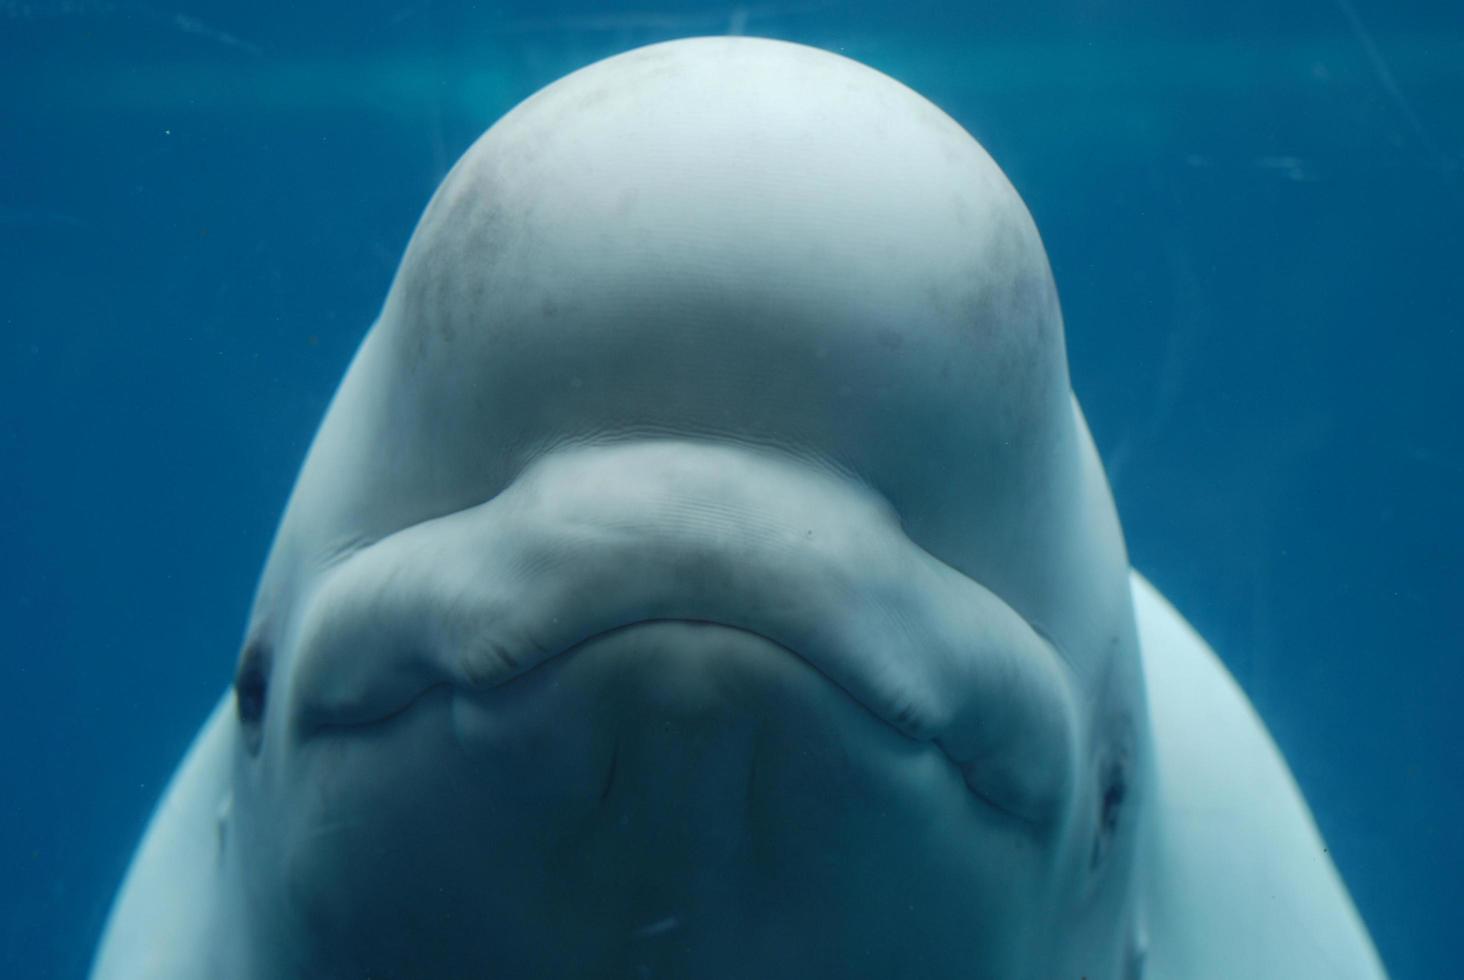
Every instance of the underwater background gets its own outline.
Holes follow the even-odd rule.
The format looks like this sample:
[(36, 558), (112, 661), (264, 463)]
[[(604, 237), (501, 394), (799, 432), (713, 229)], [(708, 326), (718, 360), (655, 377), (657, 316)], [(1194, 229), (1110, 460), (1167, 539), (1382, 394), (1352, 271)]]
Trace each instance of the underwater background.
[(1064, 305), (1072, 375), (1112, 481), (1133, 559), (1214, 646), (1248, 692), (1287, 758), (1393, 977), (1458, 976), (1464, 915), (1464, 519), (1464, 5), (1458, 0), (1236, 0), (1230, 3), (1049, 0), (877, 4), (815, 0), (738, 4), (665, 1), (466, 4), (431, 0), (234, 4), (173, 0), (0, 0), (0, 859), (0, 976), (82, 978), (114, 892), (158, 793), (230, 677), (256, 576), (303, 453), (352, 352), (376, 313), (418, 214), (456, 156), (510, 106), (565, 72), (633, 46), (690, 34), (743, 33), (792, 39), (843, 53), (892, 75), (940, 105), (985, 144), (1025, 198), (1044, 237)]

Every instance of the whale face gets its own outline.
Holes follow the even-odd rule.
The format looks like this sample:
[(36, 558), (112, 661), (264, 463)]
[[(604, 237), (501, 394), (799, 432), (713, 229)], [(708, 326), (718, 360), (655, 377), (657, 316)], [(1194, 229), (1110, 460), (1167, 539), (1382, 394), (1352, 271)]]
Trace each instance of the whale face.
[(456, 165), (422, 216), (381, 314), (350, 368), (309, 453), (265, 568), (235, 679), (238, 738), (224, 860), (238, 883), (237, 919), (251, 976), (1043, 977), (1124, 975), (1131, 957), (1134, 817), (1144, 799), (1148, 731), (1122, 540), (1098, 459), (1069, 390), (1057, 296), (1038, 235), (1017, 194), (977, 143), (932, 104), (885, 76), (835, 55), (775, 41), (711, 37), (651, 46), (590, 66), (542, 90), (502, 118)]

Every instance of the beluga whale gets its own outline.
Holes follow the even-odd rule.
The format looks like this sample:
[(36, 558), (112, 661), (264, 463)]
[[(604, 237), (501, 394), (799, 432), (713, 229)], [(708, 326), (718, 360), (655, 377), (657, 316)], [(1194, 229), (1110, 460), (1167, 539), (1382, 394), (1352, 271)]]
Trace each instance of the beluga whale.
[(654, 44), (581, 68), (512, 108), (467, 151), (436, 191), (308, 452), (262, 572), (232, 681), (166, 790), (120, 889), (93, 965), (93, 980), (444, 978), (1094, 978), (1381, 977), (1381, 964), (1280, 753), (1213, 651), (1130, 565), (1105, 474), (1070, 385), (1057, 290), (1033, 219), (991, 156), (945, 112), (888, 76), (833, 53), (779, 41), (728, 36)]

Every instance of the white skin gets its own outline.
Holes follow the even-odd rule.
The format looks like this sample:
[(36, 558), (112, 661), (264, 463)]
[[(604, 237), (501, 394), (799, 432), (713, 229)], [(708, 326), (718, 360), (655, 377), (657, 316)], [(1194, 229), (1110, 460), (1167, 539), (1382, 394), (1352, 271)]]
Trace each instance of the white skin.
[[(193, 914), (229, 937), (200, 945), (212, 975), (246, 977), (1123, 977), (1139, 972), (1147, 943), (1137, 876), (1140, 818), (1153, 793), (1149, 724), (1126, 557), (1102, 470), (1069, 389), (1057, 300), (1040, 240), (1018, 196), (981, 148), (936, 107), (884, 76), (834, 55), (776, 42), (727, 38), (660, 44), (591, 66), (538, 93), (501, 120), (455, 167), (422, 218), (383, 310), (347, 375), (306, 461), (266, 567), (239, 666), (237, 709), (217, 716), (200, 752), (219, 768), (184, 797), (218, 796), (215, 864)], [(111, 929), (132, 936), (126, 900)]]
[(263, 581), (245, 662), (269, 687), (236, 776), (239, 844), (272, 857), (250, 868), (272, 942), (270, 972), (339, 976), (502, 971), (502, 975), (831, 976), (1045, 976), (1079, 944), (1089, 975), (1116, 974), (1126, 955), (1125, 901), (1090, 896), (1127, 878), (1111, 785), (1132, 794), (1144, 730), (1123, 554), (1101, 478), (1085, 472), (1084, 434), (1069, 402), (1056, 302), (1041, 245), (1016, 194), (977, 145), (929, 102), (853, 62), (786, 44), (710, 40), (644, 49), (578, 73), (526, 101), (466, 154), (427, 209), (391, 293), (310, 454)]

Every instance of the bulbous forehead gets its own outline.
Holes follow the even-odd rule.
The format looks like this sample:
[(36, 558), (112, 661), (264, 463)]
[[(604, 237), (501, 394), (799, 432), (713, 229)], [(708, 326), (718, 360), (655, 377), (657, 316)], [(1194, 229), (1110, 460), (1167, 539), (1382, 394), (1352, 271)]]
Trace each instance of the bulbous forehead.
[(537, 457), (565, 443), (667, 436), (713, 439), (785, 451), (861, 480), (889, 499), (915, 543), (996, 591), (1028, 616), (1075, 636), (1121, 604), (1107, 582), (1125, 563), (1101, 476), (1072, 410), (1056, 293), (1040, 238), (1016, 192), (982, 148), (954, 120), (897, 81), (842, 57), (793, 44), (745, 38), (705, 38), (656, 45), (597, 63), (551, 85), (509, 112), (459, 160), (423, 215), (379, 320), (356, 358), (311, 453), (289, 509), (272, 564), (308, 565), (339, 550), (490, 499)]
[[(1015, 191), (981, 147), (937, 107), (885, 75), (833, 54), (784, 43), (740, 38), (710, 38), (652, 46), (589, 67), (550, 86), (508, 114), (465, 154), (428, 207), (402, 265), (379, 330), (403, 363), (483, 389), (475, 369), (485, 361), (535, 362), (535, 372), (560, 383), (591, 375), (632, 379), (652, 371), (688, 385), (659, 385), (659, 414), (689, 420), (709, 412), (778, 437), (837, 441), (851, 407), (867, 406), (883, 423), (908, 426), (930, 410), (1005, 443), (1059, 411), (1067, 390), (1060, 318), (1048, 265), (1034, 225)], [(626, 381), (606, 410), (627, 419), (645, 411)], [(756, 393), (776, 401), (757, 416), (739, 396)], [(842, 419), (819, 428), (819, 405)]]
[(563, 287), (569, 269), (599, 272), (593, 294), (612, 297), (648, 284), (659, 297), (678, 281), (708, 290), (722, 283), (786, 301), (802, 298), (823, 305), (848, 295), (861, 310), (880, 302), (880, 314), (926, 312), (927, 328), (946, 320), (982, 331), (984, 345), (1005, 322), (999, 303), (1024, 302), (1037, 317), (1007, 340), (1060, 349), (1050, 278), (1037, 232), (1014, 189), (976, 141), (933, 104), (883, 74), (835, 55), (796, 45), (743, 38), (709, 38), (652, 46), (592, 65), (547, 87), (505, 116), (458, 163), (426, 211), (394, 291), (406, 314), (448, 329), (485, 312), (471, 290), (501, 284), (541, 291)]

